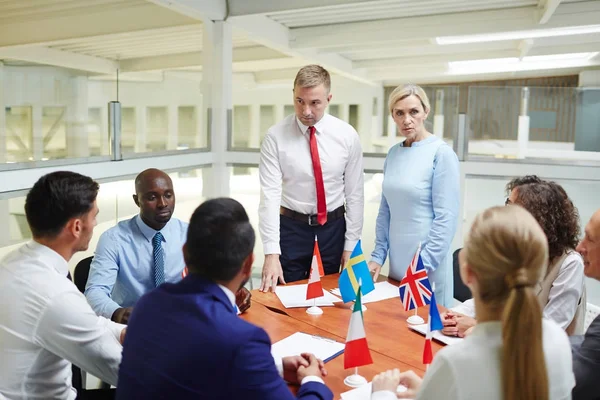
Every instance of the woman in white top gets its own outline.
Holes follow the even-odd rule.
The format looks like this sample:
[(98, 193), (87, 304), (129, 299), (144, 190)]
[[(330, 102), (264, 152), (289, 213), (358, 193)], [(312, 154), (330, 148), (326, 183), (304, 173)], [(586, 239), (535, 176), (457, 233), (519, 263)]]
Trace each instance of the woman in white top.
[[(575, 384), (568, 336), (554, 321), (542, 320), (542, 312), (534, 288), (548, 262), (548, 247), (546, 238), (538, 223), (525, 209), (515, 206), (490, 208), (477, 216), (472, 226), (464, 247), (459, 256), (461, 279), (472, 291), (479, 322), (463, 342), (440, 349), (422, 381), (414, 372), (387, 372), (373, 379), (373, 400), (402, 398), (460, 400), (559, 400), (571, 398), (571, 391)], [(396, 395), (395, 390), (400, 383), (409, 389)]]
[[(542, 228), (547, 237), (549, 253), (549, 262), (547, 271), (535, 288), (538, 299), (543, 308), (543, 316), (554, 321), (566, 331), (568, 335), (583, 335), (583, 325), (585, 314), (584, 260), (575, 250), (578, 243), (580, 231), (578, 211), (562, 187), (554, 182), (544, 181), (536, 176), (526, 176), (514, 179), (507, 185), (508, 198), (505, 204), (517, 204), (531, 213)], [(441, 315), (445, 326), (442, 332), (447, 335), (463, 337), (470, 327), (476, 323), (473, 299), (470, 299)]]

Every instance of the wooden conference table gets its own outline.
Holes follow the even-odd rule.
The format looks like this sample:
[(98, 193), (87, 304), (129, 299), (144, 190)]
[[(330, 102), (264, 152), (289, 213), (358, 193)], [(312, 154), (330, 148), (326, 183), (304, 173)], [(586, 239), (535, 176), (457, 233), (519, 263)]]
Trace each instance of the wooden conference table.
[[(411, 369), (422, 376), (425, 370), (422, 361), (424, 337), (408, 328), (406, 320), (415, 311), (405, 312), (398, 297), (378, 302), (366, 304), (367, 310), (363, 313), (366, 335), (373, 360), (373, 364), (359, 368), (359, 373), (369, 381), (378, 373), (393, 368), (398, 368), (402, 371)], [(347, 335), (352, 303), (345, 304), (340, 302), (331, 307), (322, 307), (324, 314), (316, 316), (306, 314), (306, 308), (285, 308), (274, 293), (264, 293), (257, 290), (252, 290), (252, 307), (241, 317), (265, 329), (273, 343), (283, 339), (296, 332), (303, 332), (329, 338), (344, 343)], [(325, 364), (329, 375), (323, 380), (333, 392), (336, 400), (340, 398), (340, 394), (352, 389), (344, 384), (344, 378), (353, 373), (353, 369), (344, 371), (344, 358), (343, 354)], [(328, 290), (338, 287), (339, 273), (322, 277), (323, 289)], [(417, 311), (420, 316), (427, 320), (428, 307), (422, 307)], [(432, 347), (434, 354), (443, 346), (433, 341)], [(387, 280), (397, 286), (398, 282), (381, 276), (379, 281)], [(306, 279), (293, 284), (307, 283)]]

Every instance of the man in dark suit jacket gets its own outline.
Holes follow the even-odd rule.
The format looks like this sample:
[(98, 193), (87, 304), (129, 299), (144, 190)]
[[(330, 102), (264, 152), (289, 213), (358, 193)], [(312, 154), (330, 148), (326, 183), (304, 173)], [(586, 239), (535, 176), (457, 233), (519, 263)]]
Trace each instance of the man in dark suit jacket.
[[(600, 381), (599, 377), (600, 365), (600, 316), (597, 316), (588, 328), (584, 336), (575, 336), (571, 338), (573, 357), (573, 365), (576, 381), (576, 385), (572, 392), (574, 400), (584, 400), (600, 399)], [(585, 229), (585, 236), (581, 243), (578, 245), (577, 250), (582, 256), (584, 260), (584, 271), (585, 275), (600, 281), (600, 209), (591, 218)]]
[(285, 400), (294, 398), (282, 376), (289, 382), (302, 384), (296, 398), (310, 400), (330, 400), (334, 397), (321, 378), (325, 375), (323, 363), (310, 354), (285, 358), (278, 368), (271, 355), (270, 339), (264, 330), (247, 322), (236, 315), (234, 293), (247, 282), (251, 275), (255, 234), (244, 208), (234, 199), (219, 198), (207, 201), (197, 208), (191, 218), (184, 250), (184, 257), (190, 274), (179, 283), (165, 284), (140, 298), (130, 319), (125, 341), (117, 391), (117, 399), (210, 399)]

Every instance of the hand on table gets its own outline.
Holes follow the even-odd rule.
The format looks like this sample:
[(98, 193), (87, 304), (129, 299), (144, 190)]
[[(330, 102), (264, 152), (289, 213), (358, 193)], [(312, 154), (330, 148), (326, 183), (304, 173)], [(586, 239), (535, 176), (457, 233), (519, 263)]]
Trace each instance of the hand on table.
[(119, 308), (115, 310), (111, 317), (111, 320), (118, 323), (123, 324), (127, 324), (133, 309), (133, 307), (128, 307), (124, 308)]
[(374, 261), (370, 261), (368, 264), (369, 271), (373, 273), (373, 281), (376, 282), (380, 273), (381, 269), (382, 266), (376, 262)]
[[(327, 376), (327, 372), (325, 368), (324, 364), (322, 360), (316, 358), (313, 354), (309, 353), (302, 353), (301, 356), (309, 365), (299, 365), (297, 369), (297, 383), (301, 383), (304, 378), (308, 376), (315, 376), (321, 378)], [(284, 369), (285, 372), (285, 366)]]
[(263, 292), (270, 291), (274, 292), (279, 280), (282, 284), (286, 284), (284, 279), (283, 272), (279, 258), (279, 254), (267, 254), (265, 258), (263, 266), (261, 286), (260, 286), (259, 290)]
[(352, 253), (352, 251), (345, 251), (347, 250), (343, 251), (342, 257), (340, 263), (341, 268), (340, 271), (342, 271), (345, 267), (349, 260)]
[(251, 294), (249, 290), (244, 287), (242, 287), (237, 291), (236, 296), (236, 304), (241, 313), (245, 312), (251, 305)]
[(400, 372), (397, 368), (380, 373), (373, 378), (372, 383), (372, 393), (379, 391), (390, 391), (396, 393), (398, 386), (400, 382)]
[(408, 389), (405, 392), (397, 393), (397, 398), (408, 399), (413, 399), (417, 397), (417, 393), (422, 383), (422, 379), (414, 372), (411, 370), (399, 374), (399, 384), (404, 386)]
[(472, 328), (476, 325), (477, 321), (473, 318), (449, 310), (449, 311), (442, 313), (441, 317), (443, 325), (442, 333), (448, 336), (452, 336), (459, 337), (463, 338), (470, 333)]

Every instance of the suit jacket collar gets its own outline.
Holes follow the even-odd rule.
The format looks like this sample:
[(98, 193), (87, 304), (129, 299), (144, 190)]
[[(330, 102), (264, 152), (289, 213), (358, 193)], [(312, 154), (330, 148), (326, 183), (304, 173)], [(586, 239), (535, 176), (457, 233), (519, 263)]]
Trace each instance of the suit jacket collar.
[(235, 314), (237, 314), (230, 299), (219, 285), (215, 282), (193, 273), (189, 273), (181, 282), (182, 286), (187, 286), (190, 290), (198, 293), (203, 292), (211, 294), (214, 299), (224, 304), (228, 310)]

